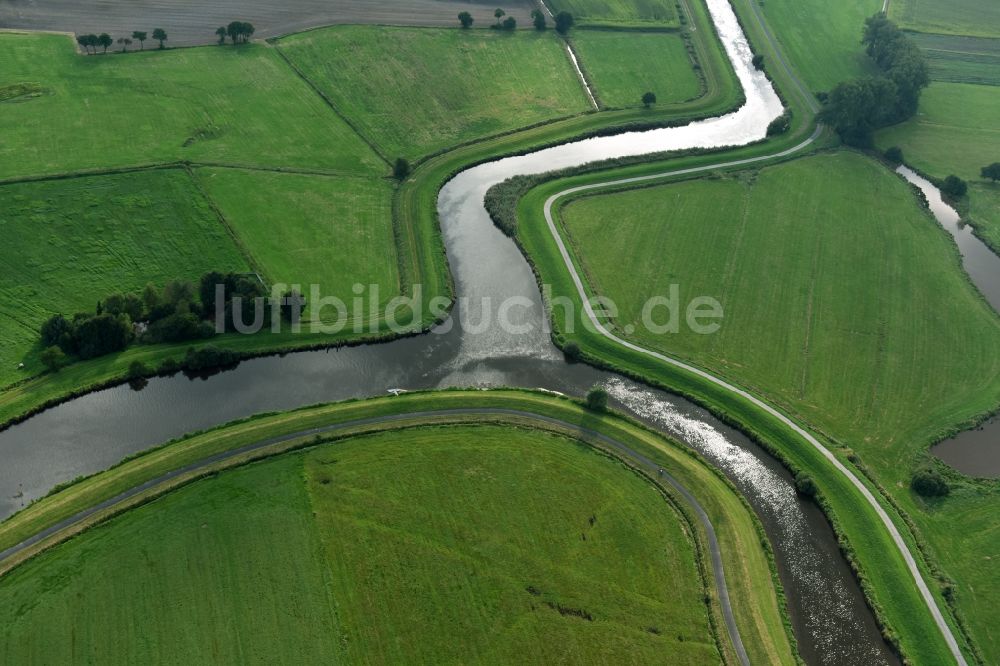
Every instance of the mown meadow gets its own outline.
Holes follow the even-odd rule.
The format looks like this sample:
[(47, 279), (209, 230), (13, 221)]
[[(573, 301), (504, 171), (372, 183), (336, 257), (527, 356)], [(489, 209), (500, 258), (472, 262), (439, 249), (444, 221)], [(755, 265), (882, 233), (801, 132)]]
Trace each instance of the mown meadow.
[(2, 654), (4, 662), (98, 660), (109, 663), (170, 659), (237, 661), (249, 653), (269, 661), (530, 661), (542, 663), (565, 658), (656, 662), (666, 651), (677, 664), (701, 664), (720, 659), (704, 601), (705, 590), (687, 523), (649, 482), (589, 447), (559, 435), (501, 426), (460, 425), (394, 431), (352, 438), (259, 462), (200, 480), (120, 516), (40, 556), (0, 579)]
[(587, 111), (590, 106), (561, 42), (552, 30), (545, 33), (385, 27), (369, 26), (337, 26), (293, 35), (278, 41), (277, 48), (303, 73), (388, 156), (415, 159), (464, 142)]
[(592, 86), (595, 96), (603, 106), (615, 108), (642, 106), (641, 97), (647, 91), (655, 93), (659, 104), (689, 101), (702, 94), (702, 83), (692, 66), (685, 42), (678, 34), (670, 32), (617, 32), (602, 30), (578, 30), (573, 34), (572, 41), (580, 62)]

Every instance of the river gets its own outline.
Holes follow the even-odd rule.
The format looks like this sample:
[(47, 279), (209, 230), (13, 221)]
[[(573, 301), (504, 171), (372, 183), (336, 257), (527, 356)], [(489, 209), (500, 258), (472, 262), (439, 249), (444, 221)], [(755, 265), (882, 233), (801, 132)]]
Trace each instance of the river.
[[(896, 664), (839, 549), (829, 524), (815, 505), (799, 498), (785, 469), (751, 441), (689, 402), (581, 364), (568, 363), (550, 341), (547, 320), (533, 273), (515, 245), (493, 226), (481, 202), (488, 188), (514, 175), (548, 171), (608, 158), (690, 148), (741, 145), (764, 138), (767, 125), (783, 108), (768, 80), (751, 66), (751, 49), (727, 0), (707, 0), (711, 16), (746, 94), (746, 104), (734, 113), (685, 126), (588, 139), (480, 165), (462, 172), (446, 184), (437, 198), (441, 225), (458, 298), (449, 321), (428, 334), (389, 343), (249, 360), (233, 370), (198, 381), (179, 376), (154, 379), (140, 392), (121, 386), (89, 394), (48, 410), (0, 434), (0, 518), (60, 483), (107, 468), (125, 457), (182, 434), (262, 411), (281, 410), (308, 404), (383, 394), (390, 388), (418, 388), (514, 386), (542, 388), (580, 396), (597, 383), (607, 387), (614, 404), (700, 452), (738, 486), (758, 514), (773, 545), (801, 653), (808, 664)], [(496, 325), (474, 332), (465, 323), (481, 323), (496, 305), (516, 296), (524, 305), (509, 312), (512, 323), (531, 331), (514, 335)]]

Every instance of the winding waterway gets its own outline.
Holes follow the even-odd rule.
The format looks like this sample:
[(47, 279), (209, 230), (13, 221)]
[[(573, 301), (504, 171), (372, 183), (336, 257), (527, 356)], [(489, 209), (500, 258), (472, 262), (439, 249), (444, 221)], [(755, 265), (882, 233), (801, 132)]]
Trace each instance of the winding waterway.
[[(109, 467), (129, 455), (187, 432), (263, 411), (287, 409), (313, 403), (384, 394), (390, 388), (414, 389), (459, 386), (521, 386), (581, 395), (593, 384), (606, 385), (616, 405), (700, 452), (738, 486), (759, 515), (774, 549), (801, 653), (809, 664), (895, 663), (819, 509), (798, 497), (785, 469), (759, 447), (700, 408), (681, 399), (565, 359), (550, 342), (548, 324), (534, 276), (514, 244), (495, 229), (481, 203), (488, 188), (514, 175), (542, 172), (608, 158), (687, 148), (741, 145), (763, 138), (769, 121), (781, 113), (781, 103), (767, 79), (750, 65), (751, 51), (727, 0), (707, 0), (711, 16), (746, 94), (747, 103), (735, 113), (681, 127), (589, 139), (484, 164), (461, 173), (446, 184), (438, 198), (440, 221), (458, 298), (450, 319), (429, 334), (384, 344), (256, 359), (203, 381), (180, 377), (153, 379), (142, 392), (121, 386), (87, 395), (44, 412), (0, 434), (0, 517), (6, 516), (59, 483)], [(516, 296), (521, 304), (507, 313), (510, 320), (522, 332), (483, 323), (496, 319), (498, 305)]]
[[(934, 217), (954, 239), (961, 255), (963, 267), (973, 283), (996, 312), (1000, 313), (1000, 257), (975, 235), (971, 227), (962, 223), (960, 214), (944, 201), (940, 191), (934, 184), (907, 167), (901, 166), (896, 171), (908, 181), (921, 190)], [(972, 477), (1000, 477), (1000, 415), (996, 415), (975, 428), (943, 441), (933, 448), (933, 453), (950, 465)]]

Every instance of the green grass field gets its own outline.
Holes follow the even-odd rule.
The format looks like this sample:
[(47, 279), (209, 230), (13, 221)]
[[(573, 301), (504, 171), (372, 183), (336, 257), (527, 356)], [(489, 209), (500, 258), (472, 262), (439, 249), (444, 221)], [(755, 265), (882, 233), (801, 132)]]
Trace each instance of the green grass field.
[(352, 287), (355, 283), (365, 285), (366, 299), (371, 285), (378, 285), (381, 304), (399, 294), (400, 287), (392, 225), (392, 183), (383, 179), (345, 178), (225, 169), (198, 169), (197, 177), (271, 284), (300, 284), (307, 299), (311, 284), (319, 284), (321, 297), (335, 296), (348, 303), (353, 296)]
[[(753, 663), (794, 664), (788, 628), (773, 587), (773, 569), (753, 513), (730, 484), (686, 449), (618, 416), (606, 414), (599, 418), (572, 401), (529, 391), (474, 391), (414, 392), (398, 396), (314, 406), (289, 412), (258, 416), (185, 437), (149, 451), (107, 471), (78, 482), (33, 504), (0, 524), (0, 550), (61, 519), (165, 473), (213, 455), (267, 439), (331, 425), (393, 416), (398, 419), (378, 425), (354, 426), (339, 432), (343, 436), (378, 433), (429, 424), (443, 424), (481, 426), (484, 417), (522, 434), (526, 425), (551, 432), (552, 426), (530, 418), (476, 413), (477, 409), (503, 408), (557, 419), (567, 425), (554, 430), (574, 438), (578, 427), (597, 431), (636, 450), (672, 474), (695, 495), (711, 519), (719, 541), (734, 611), (742, 636)], [(271, 456), (316, 443), (310, 435), (258, 452), (256, 456)], [(591, 474), (584, 478), (599, 478), (606, 473), (616, 479), (633, 477), (618, 464), (602, 457), (600, 474)], [(535, 455), (536, 446), (530, 453), (520, 452), (517, 463), (521, 467), (496, 480), (515, 480), (512, 475), (527, 468), (534, 474), (551, 473), (525, 466), (525, 460)], [(241, 455), (209, 468), (229, 479), (226, 470), (247, 462), (248, 456)], [(571, 444), (573, 457), (590, 461), (595, 456), (587, 447)], [(453, 409), (474, 410), (462, 416), (427, 416), (428, 412)], [(572, 472), (551, 488), (573, 485), (572, 497), (580, 497)], [(156, 486), (151, 496), (136, 498), (140, 504), (169, 490)], [(718, 615), (718, 604), (714, 589), (707, 595), (714, 614)], [(704, 541), (704, 531), (694, 522), (698, 538)], [(551, 436), (543, 435), (532, 442), (553, 441)], [(0, 571), (6, 571), (12, 561), (0, 562)], [(585, 472), (585, 465), (576, 465), (572, 471)], [(729, 657), (734, 658), (729, 645), (723, 643)], [(429, 502), (448, 501), (446, 497), (437, 497)], [(618, 492), (615, 501), (626, 496)]]
[(912, 33), (911, 37), (925, 53), (929, 62), (932, 79), (939, 81), (1000, 86), (1000, 39), (991, 39), (951, 35)]
[(591, 25), (629, 27), (646, 26), (652, 24), (660, 26), (679, 26), (680, 21), (676, 0), (610, 0), (606, 1), (590, 0), (549, 0), (546, 4), (554, 15), (563, 10), (570, 12), (578, 22)]
[(385, 155), (417, 158), (463, 142), (586, 111), (589, 102), (558, 37), (552, 31), (542, 34), (526, 31), (510, 34), (493, 31), (475, 30), (340, 26), (293, 35), (279, 41), (278, 46), (360, 129), (361, 133), (381, 147)]
[(971, 182), (968, 212), (977, 226), (977, 233), (1000, 252), (1000, 190), (980, 178), (980, 171), (983, 166), (1000, 161), (1000, 118), (996, 112), (1000, 107), (1000, 87), (936, 82), (923, 93), (917, 117), (881, 131), (876, 136), (877, 145), (883, 149), (893, 145), (901, 147), (908, 164), (938, 179), (954, 174)]
[(383, 175), (389, 168), (271, 49), (257, 44), (236, 48), (207, 47), (115, 55), (82, 57), (76, 53), (68, 36), (0, 33), (0, 87), (28, 82), (37, 84), (49, 92), (20, 102), (4, 104), (0, 119), (0, 178), (183, 160), (316, 168), (353, 173)]
[(813, 92), (828, 91), (840, 82), (870, 72), (873, 66), (864, 51), (860, 42), (865, 19), (881, 9), (881, 0), (846, 0), (835, 2), (820, 0), (768, 0), (761, 3), (763, 12), (786, 55), (806, 84)]
[(951, 242), (917, 203), (907, 186), (879, 165), (849, 152), (804, 159), (737, 177), (707, 179), (576, 200), (565, 207), (563, 217), (576, 254), (596, 291), (613, 297), (622, 311), (614, 326), (637, 325), (643, 300), (679, 283), (682, 304), (697, 294), (718, 297), (726, 310), (721, 330), (713, 335), (693, 335), (683, 324), (675, 336), (636, 332), (631, 339), (693, 361), (754, 390), (855, 451), (915, 520), (936, 561), (958, 584), (958, 604), (988, 662), (999, 656), (994, 630), (1000, 578), (982, 562), (995, 555), (995, 531), (985, 529), (1000, 504), (996, 489), (961, 485), (952, 499), (933, 507), (916, 500), (908, 490), (909, 475), (936, 434), (994, 407), (1000, 399), (1000, 321), (967, 282)]
[(557, 435), (498, 426), (472, 425), (405, 430), (358, 437), (260, 462), (196, 482), (115, 519), (35, 559), (0, 580), (1, 652), (4, 662), (96, 660), (113, 664), (160, 659), (234, 661), (251, 654), (264, 661), (400, 662), (605, 660), (655, 663), (668, 651), (674, 664), (701, 664), (720, 660), (708, 621), (703, 588), (687, 526), (651, 484), (586, 446)]
[[(886, 471), (910, 460), (913, 441), (1000, 403), (1000, 321), (967, 283), (945, 234), (918, 207), (907, 186), (880, 166), (849, 152), (812, 158), (762, 170), (752, 183), (737, 179), (705, 180), (578, 200), (565, 208), (566, 227), (597, 291), (615, 298), (621, 310), (615, 327), (636, 326), (635, 340), (712, 367), (786, 406), (840, 439), (865, 444)], [(697, 335), (683, 326), (676, 336), (647, 333), (640, 316), (644, 301), (653, 294), (667, 294), (672, 283), (680, 284), (682, 302), (699, 295), (715, 296), (726, 310), (722, 329), (714, 335)], [(608, 220), (618, 221), (609, 234)]]
[(573, 33), (572, 40), (580, 62), (592, 86), (595, 95), (603, 106), (617, 108), (642, 106), (641, 97), (647, 91), (655, 92), (659, 104), (681, 102), (693, 99), (702, 94), (702, 85), (694, 70), (683, 39), (677, 33), (655, 32), (618, 32), (599, 30), (580, 30)]
[(932, 0), (891, 0), (889, 13), (890, 17), (906, 29), (923, 32), (990, 37), (1000, 37), (1000, 5), (993, 0), (950, 0), (946, 2), (936, 2)]
[[(37, 360), (38, 328), (51, 314), (93, 311), (96, 302), (112, 293), (141, 290), (147, 283), (162, 285), (173, 279), (197, 280), (207, 270), (246, 271), (249, 264), (183, 170), (171, 169), (0, 186), (0, 226), (6, 240), (0, 246), (0, 272), (4, 277), (0, 291), (2, 297), (0, 335), (0, 385), (5, 385), (41, 371)], [(25, 371), (15, 367), (24, 360)]]

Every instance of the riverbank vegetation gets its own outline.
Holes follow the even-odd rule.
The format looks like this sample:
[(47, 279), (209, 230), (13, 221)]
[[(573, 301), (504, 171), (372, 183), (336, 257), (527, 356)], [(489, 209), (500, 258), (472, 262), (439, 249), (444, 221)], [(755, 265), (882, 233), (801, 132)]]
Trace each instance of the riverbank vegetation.
[[(544, 652), (549, 642), (584, 655), (670, 655), (681, 664), (720, 659), (718, 643), (731, 659), (704, 550), (705, 534), (686, 503), (587, 443), (592, 429), (651, 458), (696, 496), (715, 525), (740, 632), (754, 662), (794, 664), (787, 631), (772, 584), (774, 574), (754, 516), (730, 485), (688, 451), (613, 413), (597, 416), (568, 400), (521, 391), (448, 391), (321, 406), (253, 418), (184, 438), (61, 490), (0, 525), (0, 549), (43, 525), (156, 476), (212, 454), (283, 435), (291, 437), (256, 454), (270, 458), (248, 465), (247, 454), (182, 478), (179, 491), (136, 498), (142, 505), (24, 563), (0, 578), (0, 597), (8, 600), (3, 642), (11, 658), (27, 650), (115, 651), (141, 657), (169, 638), (173, 649), (203, 655), (207, 639), (233, 635), (227, 645), (287, 656), (287, 633), (313, 637), (292, 649), (352, 659), (378, 653), (391, 660), (399, 649), (433, 660), (455, 654), (503, 654), (512, 649)], [(64, 632), (84, 608), (109, 604), (136, 628), (148, 617), (159, 618), (136, 643), (103, 613), (91, 613), (92, 630), (83, 641), (35, 641)], [(183, 615), (143, 612), (151, 603), (162, 604), (163, 594), (182, 600)], [(358, 419), (418, 413), (408, 419), (361, 425)], [(296, 566), (276, 565), (273, 549), (290, 550)], [(60, 580), (60, 585), (38, 600), (35, 594), (40, 580)], [(314, 437), (295, 433), (340, 423), (342, 429)], [(215, 562), (192, 579), (190, 562)], [(176, 626), (186, 626), (184, 645), (176, 644)], [(427, 413), (458, 408), (473, 409), (470, 414)], [(28, 606), (14, 602), (25, 594), (37, 599)], [(385, 631), (405, 642), (383, 641)], [(499, 407), (524, 414), (489, 413)], [(532, 414), (565, 423), (536, 421)], [(107, 578), (110, 570), (131, 574)], [(504, 601), (483, 606), (482, 598)], [(378, 599), (394, 598), (390, 609)], [(64, 594), (78, 599), (67, 607)], [(295, 610), (282, 600), (296, 598)]]

